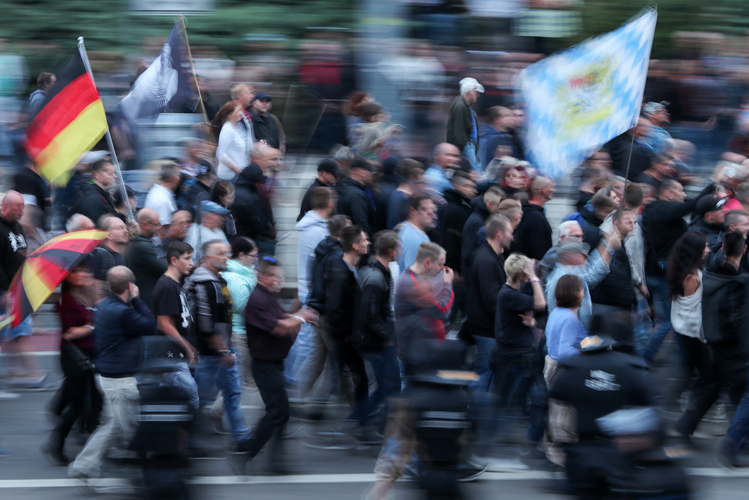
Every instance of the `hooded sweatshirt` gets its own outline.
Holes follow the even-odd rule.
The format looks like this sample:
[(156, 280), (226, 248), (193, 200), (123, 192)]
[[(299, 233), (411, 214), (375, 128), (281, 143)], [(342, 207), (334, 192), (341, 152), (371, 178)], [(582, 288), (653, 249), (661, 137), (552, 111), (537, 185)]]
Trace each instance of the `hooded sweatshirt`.
[(305, 303), (310, 292), (311, 284), (311, 268), (315, 255), (315, 250), (319, 243), (328, 236), (327, 220), (322, 217), (312, 209), (296, 224), (296, 229), (300, 231), (298, 242), (297, 260), (298, 294), (300, 302)]
[(314, 258), (311, 268), (310, 281), (311, 286), (310, 295), (307, 301), (307, 305), (313, 308), (321, 314), (325, 314), (326, 294), (326, 276), (329, 275), (332, 262), (342, 257), (343, 251), (341, 244), (338, 239), (328, 236), (315, 247)]
[(514, 240), (510, 249), (511, 253), (521, 253), (532, 259), (538, 260), (542, 259), (548, 250), (553, 246), (552, 241), (552, 230), (545, 214), (544, 208), (526, 201), (522, 203), (523, 216), (520, 223), (516, 229), (514, 235)]
[(480, 143), (481, 144), (478, 152), (478, 156), (483, 168), (486, 169), (487, 165), (494, 159), (495, 151), (498, 146), (504, 146), (513, 147), (513, 138), (509, 133), (495, 129), (494, 127), (485, 124), (481, 126), (479, 131)]
[(264, 203), (260, 187), (266, 183), (266, 178), (261, 169), (257, 165), (251, 164), (238, 175), (235, 187), (235, 200), (231, 207), (236, 224), (237, 235), (248, 237), (256, 241), (260, 240), (275, 241), (275, 230), (272, 209)]
[(201, 356), (216, 356), (220, 355), (208, 340), (215, 335), (223, 336), (227, 346), (231, 347), (232, 319), (232, 303), (230, 294), (225, 280), (217, 276), (206, 267), (198, 267), (192, 275), (187, 278), (184, 286), (184, 290), (188, 300), (193, 302), (195, 306), (194, 318), (197, 341), (196, 346)]
[(244, 311), (249, 297), (257, 283), (257, 275), (255, 270), (235, 260), (227, 260), (227, 270), (221, 273), (221, 277), (225, 280), (231, 297), (232, 307), (232, 333), (239, 335), (246, 335), (244, 316)]

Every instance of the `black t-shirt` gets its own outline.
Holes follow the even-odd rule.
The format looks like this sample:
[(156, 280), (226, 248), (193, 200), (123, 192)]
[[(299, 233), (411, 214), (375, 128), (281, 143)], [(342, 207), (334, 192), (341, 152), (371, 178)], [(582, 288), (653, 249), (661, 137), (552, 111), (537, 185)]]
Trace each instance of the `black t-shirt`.
[(295, 340), (295, 335), (276, 336), (271, 333), (276, 326), (279, 320), (284, 319), (288, 314), (278, 297), (266, 289), (261, 285), (257, 285), (250, 296), (245, 309), (245, 319), (248, 348), (253, 359), (264, 361), (283, 361), (286, 357)]
[(496, 317), (497, 333), (496, 337), (500, 345), (505, 347), (521, 349), (528, 349), (533, 347), (534, 340), (531, 328), (523, 325), (521, 315), (526, 312), (533, 310), (534, 301), (533, 297), (520, 292), (506, 284), (504, 284), (499, 292), (497, 300), (497, 319)]
[(154, 316), (169, 316), (173, 319), (177, 330), (182, 337), (186, 337), (190, 322), (192, 318), (190, 312), (187, 302), (186, 296), (182, 291), (180, 284), (165, 274), (160, 277), (157, 281), (153, 291), (153, 309)]

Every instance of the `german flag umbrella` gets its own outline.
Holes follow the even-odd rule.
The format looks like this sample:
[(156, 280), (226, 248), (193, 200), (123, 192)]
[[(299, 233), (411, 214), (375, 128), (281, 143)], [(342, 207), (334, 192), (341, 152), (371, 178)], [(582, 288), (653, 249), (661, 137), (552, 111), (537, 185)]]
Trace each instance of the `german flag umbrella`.
[(11, 326), (16, 327), (27, 317), (39, 308), (78, 263), (104, 240), (108, 233), (93, 229), (76, 231), (60, 235), (48, 241), (28, 256), (24, 264), (14, 278), (10, 288), (10, 311), (14, 316)]

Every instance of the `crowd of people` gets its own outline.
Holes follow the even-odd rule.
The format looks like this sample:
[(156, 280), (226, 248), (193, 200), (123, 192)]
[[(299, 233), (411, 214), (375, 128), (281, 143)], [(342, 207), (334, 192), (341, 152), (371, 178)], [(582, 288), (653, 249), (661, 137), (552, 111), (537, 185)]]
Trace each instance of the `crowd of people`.
[[(113, 160), (102, 151), (85, 154), (67, 186), (56, 191), (54, 217), (63, 217), (66, 231), (96, 228), (107, 232), (105, 241), (66, 276), (60, 297), (62, 386), (47, 407), (57, 423), (42, 450), (73, 477), (99, 477), (104, 457), (135, 434), (142, 337), (162, 334), (173, 340), (180, 367), (163, 377), (189, 394), (197, 425), (230, 434), (238, 473), (270, 442), (270, 467), (275, 473), (285, 472), (282, 438), (290, 418), (320, 419), (315, 403), (339, 389), (350, 407), (337, 428), (341, 435), (367, 445), (382, 443), (371, 498), (381, 498), (408, 466), (430, 461), (413, 453), (414, 431), (400, 396), (419, 386), (455, 344), (466, 347), (461, 358), (445, 363), (473, 376), (468, 386), (471, 445), (454, 474), (466, 481), (486, 470), (500, 470), (494, 445), (507, 413), (518, 407), (531, 420), (524, 438), (523, 460), (536, 465), (565, 467), (584, 498), (603, 498), (600, 473), (580, 451), (604, 441), (595, 419), (629, 405), (675, 407), (671, 389), (646, 383), (648, 367), (658, 366), (661, 342), (673, 331), (685, 371), (698, 373), (686, 411), (667, 427), (685, 445), (724, 387), (737, 411), (728, 434), (721, 442), (717, 456), (724, 465), (739, 466), (738, 452), (749, 428), (749, 392), (745, 392), (749, 354), (744, 330), (749, 272), (746, 244), (749, 222), (749, 160), (733, 154), (722, 159), (709, 183), (693, 199), (685, 200), (684, 184), (695, 183), (675, 142), (662, 126), (668, 122), (667, 103), (647, 103), (638, 125), (591, 156), (584, 164), (576, 210), (552, 229), (544, 207), (554, 196), (555, 182), (534, 169), (524, 156), (522, 108), (492, 107), (483, 126), (471, 107), (484, 89), (474, 78), (465, 78), (450, 113), (445, 141), (435, 145), (430, 162), (398, 157), (398, 128), (370, 95), (356, 92), (347, 108), (349, 142), (318, 163), (317, 176), (302, 199), (297, 222), (297, 286), (293, 304), (283, 305), (284, 265), (275, 256), (278, 239), (273, 209), (280, 192), (276, 178), (285, 150), (282, 126), (269, 111), (271, 98), (247, 84), (236, 85), (212, 122), (213, 140), (190, 140), (182, 160), (161, 162), (158, 178), (138, 211), (133, 190), (119, 184)], [(5, 294), (27, 255), (43, 241), (51, 192), (31, 164), (15, 177), (16, 189), (5, 193), (0, 214), (0, 287)], [(40, 386), (45, 378), (28, 352), (32, 318), (2, 332), (7, 344), (16, 354), (12, 387)], [(242, 392), (254, 384), (266, 408), (258, 424), (248, 427), (241, 406)], [(66, 438), (76, 424), (91, 437), (74, 460), (65, 453)], [(209, 454), (196, 434), (186, 441), (183, 452), (196, 458)], [(623, 162), (622, 143), (632, 144), (632, 159)], [(320, 377), (330, 367), (332, 385)]]

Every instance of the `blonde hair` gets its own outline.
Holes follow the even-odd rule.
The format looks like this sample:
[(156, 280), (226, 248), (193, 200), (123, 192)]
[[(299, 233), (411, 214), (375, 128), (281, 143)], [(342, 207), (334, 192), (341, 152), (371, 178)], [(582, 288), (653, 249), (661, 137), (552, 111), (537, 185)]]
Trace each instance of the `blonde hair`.
[(442, 254), (445, 254), (446, 252), (444, 248), (437, 244), (432, 242), (422, 242), (418, 248), (416, 257), (415, 262), (420, 264), (424, 264), (427, 259), (434, 261), (438, 260)]
[(504, 269), (508, 277), (508, 281), (516, 281), (521, 274), (524, 274), (524, 269), (529, 259), (524, 255), (516, 253), (512, 253), (506, 260), (504, 265)]

